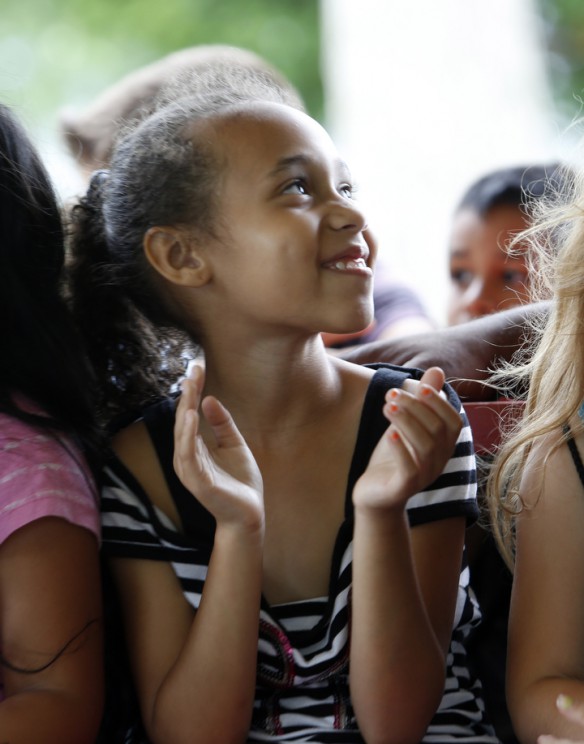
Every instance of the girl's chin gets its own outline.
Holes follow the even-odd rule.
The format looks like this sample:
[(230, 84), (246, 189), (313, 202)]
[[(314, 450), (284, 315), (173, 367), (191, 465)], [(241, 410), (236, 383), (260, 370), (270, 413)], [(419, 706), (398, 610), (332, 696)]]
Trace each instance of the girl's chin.
[(375, 324), (373, 320), (370, 324), (361, 330), (349, 333), (331, 333), (325, 332), (321, 333), (325, 346), (330, 347), (342, 344), (358, 343), (362, 338), (371, 332)]

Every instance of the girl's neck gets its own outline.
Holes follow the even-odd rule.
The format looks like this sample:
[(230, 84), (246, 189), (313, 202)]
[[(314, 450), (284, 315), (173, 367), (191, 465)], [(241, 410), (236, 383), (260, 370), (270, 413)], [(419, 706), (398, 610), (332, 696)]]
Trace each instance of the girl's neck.
[(216, 396), (230, 411), (244, 436), (256, 439), (265, 435), (270, 438), (296, 430), (316, 420), (342, 396), (343, 372), (348, 364), (330, 356), (319, 338), (315, 337), (302, 344), (292, 345), (283, 343), (249, 345), (243, 348), (222, 345), (205, 350), (206, 377), (204, 393)]

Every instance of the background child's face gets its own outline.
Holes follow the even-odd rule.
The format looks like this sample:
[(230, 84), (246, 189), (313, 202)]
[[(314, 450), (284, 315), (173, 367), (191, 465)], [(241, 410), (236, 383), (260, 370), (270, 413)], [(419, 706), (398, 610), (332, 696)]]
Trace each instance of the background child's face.
[(529, 301), (528, 294), (529, 277), (524, 256), (508, 256), (505, 248), (513, 237), (528, 226), (525, 216), (519, 207), (503, 205), (493, 208), (483, 217), (471, 209), (464, 208), (455, 215), (451, 231), (449, 257), (450, 291), (448, 310), (448, 325), (454, 325)]

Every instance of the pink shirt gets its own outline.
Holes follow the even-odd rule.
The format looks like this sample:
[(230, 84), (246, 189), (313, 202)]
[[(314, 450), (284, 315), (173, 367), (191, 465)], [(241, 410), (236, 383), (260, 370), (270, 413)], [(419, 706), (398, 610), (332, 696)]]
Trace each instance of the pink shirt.
[[(0, 545), (18, 529), (38, 519), (45, 517), (58, 517), (89, 530), (100, 540), (100, 519), (96, 492), (91, 475), (82, 457), (71, 443), (64, 438), (62, 445), (54, 436), (0, 412)], [(2, 674), (0, 666), (0, 701), (3, 697)]]

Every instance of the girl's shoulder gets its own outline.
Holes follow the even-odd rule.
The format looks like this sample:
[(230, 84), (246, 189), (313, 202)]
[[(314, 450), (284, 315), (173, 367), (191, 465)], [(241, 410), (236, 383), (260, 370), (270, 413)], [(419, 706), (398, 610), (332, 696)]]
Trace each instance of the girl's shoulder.
[[(388, 363), (373, 363), (365, 365), (359, 365), (348, 362), (341, 362), (348, 366), (350, 375), (356, 380), (360, 380), (363, 388), (367, 393), (369, 397), (394, 387), (401, 388), (411, 393), (415, 393), (420, 380), (425, 371), (418, 368), (395, 365)], [(443, 394), (458, 411), (461, 405), (459, 397), (452, 387), (447, 383), (442, 390)]]
[(73, 441), (59, 433), (37, 426), (5, 413), (0, 413), (0, 543), (17, 530), (32, 522), (45, 517), (57, 517), (88, 529), (99, 539), (99, 521), (97, 489), (84, 457)]
[(369, 387), (372, 382), (389, 387), (404, 387), (411, 390), (415, 389), (417, 382), (424, 372), (416, 368), (411, 368), (385, 363), (358, 364), (335, 358), (334, 363), (338, 365), (341, 374), (348, 379), (361, 384), (365, 388)]
[(538, 513), (557, 509), (560, 504), (568, 505), (574, 500), (584, 503), (582, 496), (584, 492), (584, 432), (575, 417), (569, 426), (549, 432), (534, 442), (528, 455), (522, 477), (521, 490), (522, 499), (528, 509), (536, 509)]
[(112, 438), (111, 448), (114, 455), (132, 475), (140, 485), (149, 500), (168, 517), (177, 528), (180, 526), (180, 520), (160, 461), (145, 420), (141, 418), (118, 431)]

